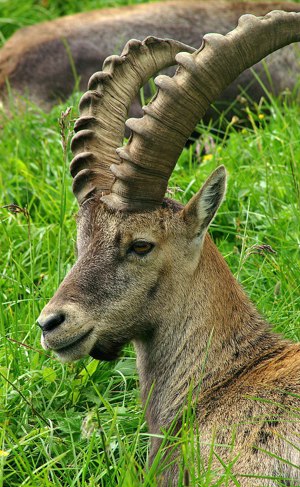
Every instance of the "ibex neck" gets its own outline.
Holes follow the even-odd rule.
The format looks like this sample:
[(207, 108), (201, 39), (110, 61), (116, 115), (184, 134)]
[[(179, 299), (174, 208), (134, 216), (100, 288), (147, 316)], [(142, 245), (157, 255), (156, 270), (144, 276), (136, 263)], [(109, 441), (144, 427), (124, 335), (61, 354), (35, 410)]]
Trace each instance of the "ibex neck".
[(154, 433), (169, 425), (184, 404), (192, 387), (195, 391), (204, 390), (229, 379), (256, 357), (263, 355), (275, 347), (280, 340), (269, 332), (268, 327), (258, 314), (233, 276), (224, 260), (209, 237), (206, 238), (200, 263), (182, 295), (182, 299), (159, 325), (151, 338), (142, 342), (136, 342), (138, 368), (140, 376), (143, 400), (146, 401), (151, 393), (148, 405), (147, 416), (150, 431)]

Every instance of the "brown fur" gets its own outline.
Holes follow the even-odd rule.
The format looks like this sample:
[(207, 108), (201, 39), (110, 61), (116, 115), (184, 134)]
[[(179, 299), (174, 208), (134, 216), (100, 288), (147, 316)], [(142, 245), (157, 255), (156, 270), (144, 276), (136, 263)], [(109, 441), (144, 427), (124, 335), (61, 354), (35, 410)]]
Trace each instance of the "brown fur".
[[(292, 343), (271, 332), (269, 326), (259, 315), (232, 274), (206, 231), (207, 227), (221, 200), (224, 189), (223, 173), (219, 168), (207, 182), (204, 189), (219, 179), (218, 193), (205, 195), (203, 188), (184, 209), (176, 203), (166, 202), (159, 210), (134, 214), (119, 213), (107, 209), (97, 197), (86, 202), (80, 211), (78, 222), (78, 261), (40, 316), (40, 325), (44, 328), (43, 347), (55, 349), (61, 360), (73, 360), (90, 353), (93, 357), (110, 360), (117, 357), (125, 343), (132, 340), (135, 346), (143, 401), (147, 400), (152, 387), (152, 393), (147, 406), (147, 419), (150, 432), (154, 435), (169, 427), (176, 416), (180, 430), (181, 414), (191, 390), (196, 419), (201, 432), (201, 453), (204, 466), (209, 463), (211, 444), (214, 438), (214, 450), (226, 465), (235, 459), (232, 471), (243, 487), (279, 485), (274, 481), (243, 477), (245, 475), (281, 476), (287, 479), (282, 485), (300, 486), (300, 470), (292, 465), (300, 465), (300, 454), (289, 442), (298, 442), (300, 431), (300, 421), (294, 416), (300, 400), (293, 394), (300, 394), (300, 345)], [(178, 450), (170, 454), (176, 461), (157, 482), (161, 486), (178, 486)], [(155, 243), (154, 249), (142, 259), (130, 252), (132, 242), (140, 239)], [(48, 332), (45, 327), (58, 314), (63, 315), (63, 321)], [(153, 438), (149, 461), (154, 459), (161, 441)], [(212, 466), (217, 476), (225, 470), (215, 456)], [(62, 348), (87, 332), (89, 335), (63, 350)], [(283, 457), (287, 462), (279, 462), (276, 455)], [(269, 450), (276, 456), (269, 456), (263, 450)], [(207, 353), (206, 365), (203, 370), (203, 363)]]
[[(97, 68), (100, 69), (105, 58), (113, 53), (119, 53), (126, 41), (132, 38), (142, 39), (149, 35), (174, 38), (193, 46), (199, 46), (203, 35), (208, 32), (226, 33), (235, 26), (239, 17), (245, 13), (264, 14), (272, 9), (300, 10), (300, 5), (286, 2), (241, 2), (212, 0), (206, 1), (186, 0), (100, 10), (73, 15), (21, 29), (10, 38), (0, 52), (0, 96), (6, 101), (6, 80), (8, 80), (14, 93), (24, 95), (47, 110), (58, 101), (66, 99), (72, 92), (75, 86), (75, 81), (66, 47), (66, 42), (69, 47), (80, 82), (80, 88), (85, 89), (89, 78)], [(276, 94), (287, 88), (293, 89), (298, 75), (298, 58), (295, 52), (295, 47), (288, 47), (271, 56), (268, 64), (272, 79), (271, 87), (261, 67), (257, 67), (267, 88)], [(241, 85), (244, 89), (251, 84), (248, 90), (251, 98), (258, 101), (264, 92), (248, 70), (240, 76), (236, 82), (223, 93), (221, 100), (227, 104), (235, 99)], [(142, 114), (137, 102), (133, 107), (133, 114), (138, 115)]]

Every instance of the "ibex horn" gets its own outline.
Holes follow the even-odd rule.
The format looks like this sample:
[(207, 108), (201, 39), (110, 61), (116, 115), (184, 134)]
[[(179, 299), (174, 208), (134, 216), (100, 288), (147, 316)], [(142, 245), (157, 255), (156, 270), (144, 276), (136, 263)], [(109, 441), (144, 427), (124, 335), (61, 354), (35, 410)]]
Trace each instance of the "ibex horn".
[(181, 51), (194, 52), (194, 48), (173, 40), (148, 37), (144, 41), (132, 40), (127, 43), (121, 55), (108, 57), (103, 64), (103, 71), (95, 73), (90, 79), (88, 87), (89, 91), (84, 94), (80, 102), (80, 116), (75, 125), (76, 135), (72, 138), (71, 148), (75, 156), (71, 164), (70, 170), (73, 177), (73, 191), (80, 205), (90, 196), (95, 193), (105, 194), (110, 192), (115, 176), (110, 170), (112, 164), (116, 165), (121, 161), (115, 150), (123, 143), (125, 128), (125, 123), (131, 103), (138, 94), (140, 88), (154, 75), (162, 69), (175, 64), (175, 55)]
[(140, 211), (153, 209), (162, 204), (170, 175), (183, 148), (196, 123), (202, 118), (210, 104), (242, 71), (258, 62), (272, 52), (286, 45), (300, 40), (300, 13), (291, 13), (274, 11), (263, 17), (256, 17), (252, 15), (243, 15), (240, 19), (237, 27), (226, 35), (212, 34), (205, 34), (201, 48), (192, 54), (186, 53), (177, 53), (176, 60), (180, 66), (173, 78), (166, 76), (158, 76), (155, 81), (159, 89), (154, 99), (145, 109), (143, 119), (129, 119), (126, 124), (133, 131), (127, 145), (117, 151), (121, 159), (121, 164), (113, 164), (111, 170), (116, 179), (112, 186), (110, 194), (103, 196), (103, 200), (108, 207), (126, 211)]

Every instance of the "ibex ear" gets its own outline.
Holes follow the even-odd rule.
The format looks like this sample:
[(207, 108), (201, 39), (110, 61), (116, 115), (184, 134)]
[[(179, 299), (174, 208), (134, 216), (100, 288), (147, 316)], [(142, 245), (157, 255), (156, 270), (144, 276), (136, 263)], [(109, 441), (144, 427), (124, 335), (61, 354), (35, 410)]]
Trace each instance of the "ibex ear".
[(223, 165), (217, 168), (206, 181), (200, 190), (188, 203), (183, 210), (183, 217), (187, 224), (191, 238), (198, 238), (201, 240), (215, 215), (222, 201), (226, 191), (226, 171)]

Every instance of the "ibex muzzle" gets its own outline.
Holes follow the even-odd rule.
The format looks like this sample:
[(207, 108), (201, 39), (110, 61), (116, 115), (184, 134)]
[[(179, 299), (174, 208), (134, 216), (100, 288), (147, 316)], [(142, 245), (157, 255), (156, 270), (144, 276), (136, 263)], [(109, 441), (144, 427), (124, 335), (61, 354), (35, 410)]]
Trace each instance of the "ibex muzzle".
[[(80, 204), (78, 223), (78, 260), (40, 316), (39, 323), (43, 331), (42, 346), (54, 350), (63, 361), (74, 360), (89, 354), (98, 359), (112, 360), (117, 357), (125, 343), (133, 341), (135, 345), (143, 399), (147, 399), (153, 385), (153, 390), (147, 406), (147, 417), (151, 434), (159, 433), (178, 418), (192, 387), (198, 421), (201, 426), (202, 452), (204, 463), (210, 456), (211, 436), (215, 433), (216, 448), (226, 464), (233, 462), (234, 475), (243, 475), (243, 486), (261, 485), (260, 479), (251, 479), (251, 474), (274, 477), (274, 472), (289, 480), (289, 485), (299, 485), (299, 451), (290, 446), (295, 436), (300, 433), (300, 424), (289, 419), (289, 407), (299, 406), (296, 394), (300, 392), (300, 348), (273, 334), (245, 295), (207, 234), (207, 230), (224, 196), (227, 177), (223, 166), (216, 169), (201, 189), (185, 207), (164, 197), (170, 175), (181, 151), (195, 124), (222, 90), (245, 69), (280, 47), (300, 39), (300, 14), (275, 11), (260, 19), (249, 15), (241, 17), (237, 28), (225, 36), (213, 34), (205, 36), (202, 46), (196, 51), (175, 41), (148, 38), (144, 41), (130, 41), (121, 56), (113, 56), (105, 62), (103, 71), (94, 75), (80, 104), (81, 116), (76, 124), (72, 147), (75, 156), (71, 165), (74, 193)], [(128, 144), (120, 149), (129, 106), (142, 84), (157, 70), (169, 65), (176, 60), (179, 67), (174, 77), (160, 76), (156, 79), (158, 94), (144, 110), (144, 118), (127, 120), (127, 126), (133, 131)], [(159, 485), (178, 485), (178, 469), (175, 464), (167, 470)], [(260, 420), (251, 425), (251, 435), (245, 419), (252, 415)], [(151, 458), (155, 455), (160, 442), (156, 439), (152, 443)], [(265, 401), (252, 402), (249, 396), (263, 397)], [(268, 419), (277, 417), (280, 409), (280, 418), (270, 426)], [(233, 424), (235, 429), (235, 446), (231, 445)], [(273, 453), (270, 457), (263, 452), (268, 446)], [(286, 460), (282, 467), (279, 460), (280, 456)], [(261, 437), (267, 444), (260, 448)], [(283, 401), (286, 409), (277, 408)], [(206, 358), (205, 372), (201, 365)], [(270, 481), (263, 485), (276, 485)]]

